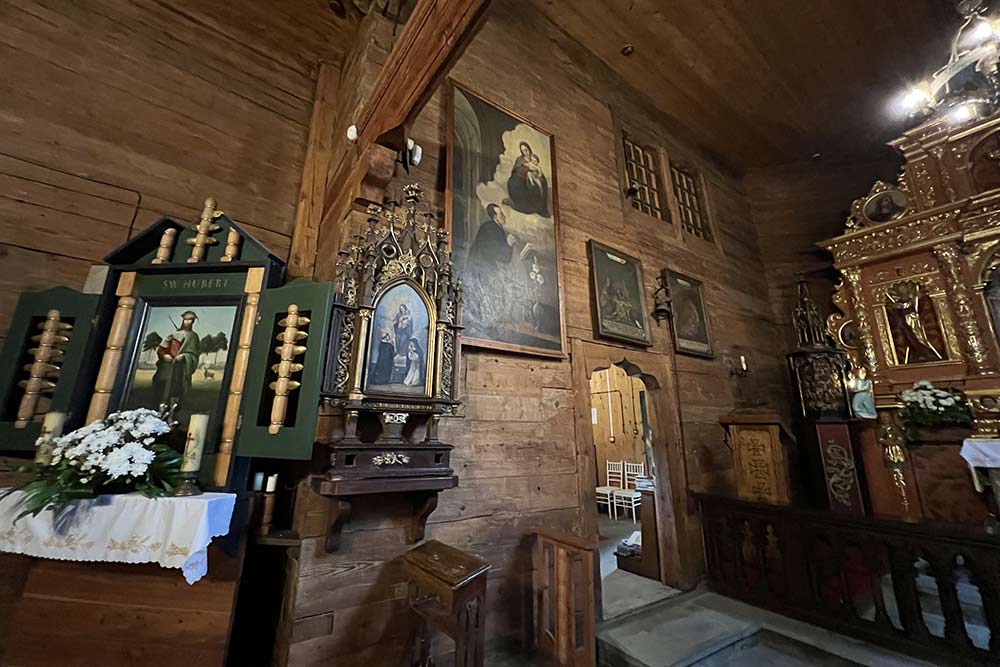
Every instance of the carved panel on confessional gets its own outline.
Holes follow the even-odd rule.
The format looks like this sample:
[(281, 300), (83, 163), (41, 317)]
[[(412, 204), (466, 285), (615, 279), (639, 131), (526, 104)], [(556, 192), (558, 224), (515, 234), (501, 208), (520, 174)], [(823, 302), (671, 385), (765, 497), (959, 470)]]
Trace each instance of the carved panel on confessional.
[(988, 135), (971, 151), (969, 163), (972, 180), (977, 192), (985, 192), (993, 189), (1000, 188), (1000, 131)]

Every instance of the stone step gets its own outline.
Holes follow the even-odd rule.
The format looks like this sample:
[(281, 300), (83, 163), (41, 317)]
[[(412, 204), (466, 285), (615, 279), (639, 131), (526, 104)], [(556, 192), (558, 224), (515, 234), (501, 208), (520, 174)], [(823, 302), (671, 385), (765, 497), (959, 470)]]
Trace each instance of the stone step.
[(855, 667), (862, 666), (897, 667), (931, 664), (904, 656), (791, 619), (707, 591), (697, 591), (649, 607), (600, 626), (597, 637), (598, 667), (753, 667), (767, 665), (777, 667)]

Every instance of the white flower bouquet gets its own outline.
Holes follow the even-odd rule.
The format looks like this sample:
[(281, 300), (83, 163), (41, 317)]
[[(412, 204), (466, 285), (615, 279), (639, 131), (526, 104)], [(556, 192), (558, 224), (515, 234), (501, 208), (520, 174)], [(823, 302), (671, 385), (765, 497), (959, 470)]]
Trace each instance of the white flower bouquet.
[(101, 494), (139, 492), (151, 497), (169, 493), (180, 481), (181, 455), (167, 445), (157, 443), (157, 439), (170, 431), (171, 427), (157, 412), (147, 409), (136, 409), (115, 413), (48, 442), (40, 439), (38, 445), (51, 445), (51, 455), (47, 463), (35, 462), (31, 468), (35, 478), (20, 488), (24, 493), (19, 516), (36, 515), (49, 508), (58, 514), (76, 500), (93, 498)]
[(908, 438), (915, 439), (917, 432), (923, 429), (957, 426), (966, 427), (971, 425), (971, 415), (965, 399), (959, 392), (947, 389), (935, 388), (930, 381), (923, 380), (915, 383), (912, 388), (901, 392), (900, 397), (904, 404), (901, 416)]

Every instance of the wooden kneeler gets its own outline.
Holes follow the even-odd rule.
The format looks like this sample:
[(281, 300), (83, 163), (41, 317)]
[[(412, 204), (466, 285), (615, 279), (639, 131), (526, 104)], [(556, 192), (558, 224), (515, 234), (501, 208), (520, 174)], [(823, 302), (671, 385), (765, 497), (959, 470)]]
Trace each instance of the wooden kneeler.
[(482, 559), (435, 540), (431, 540), (403, 554), (404, 567), (410, 581), (409, 592), (410, 609), (420, 618), (411, 661), (412, 667), (432, 667), (434, 663), (430, 655), (432, 633), (439, 630), (455, 641), (455, 667), (482, 667), (484, 663), (486, 615), (486, 591), (487, 575), (491, 565)]

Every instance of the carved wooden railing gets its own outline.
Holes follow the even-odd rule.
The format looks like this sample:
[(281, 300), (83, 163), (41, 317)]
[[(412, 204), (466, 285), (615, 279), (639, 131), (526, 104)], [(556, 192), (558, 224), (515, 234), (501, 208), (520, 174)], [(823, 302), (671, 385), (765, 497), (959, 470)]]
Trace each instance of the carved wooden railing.
[(536, 649), (544, 655), (552, 657), (561, 665), (576, 667), (594, 667), (596, 655), (595, 635), (596, 611), (595, 578), (599, 564), (597, 544), (569, 534), (550, 531), (538, 531), (534, 562), (534, 586), (536, 606), (535, 621)]
[(757, 504), (715, 496), (699, 496), (703, 519), (707, 565), (710, 582), (717, 592), (796, 618), (896, 650), (948, 664), (1000, 665), (1000, 540), (981, 531), (956, 526), (844, 517), (820, 512)]

